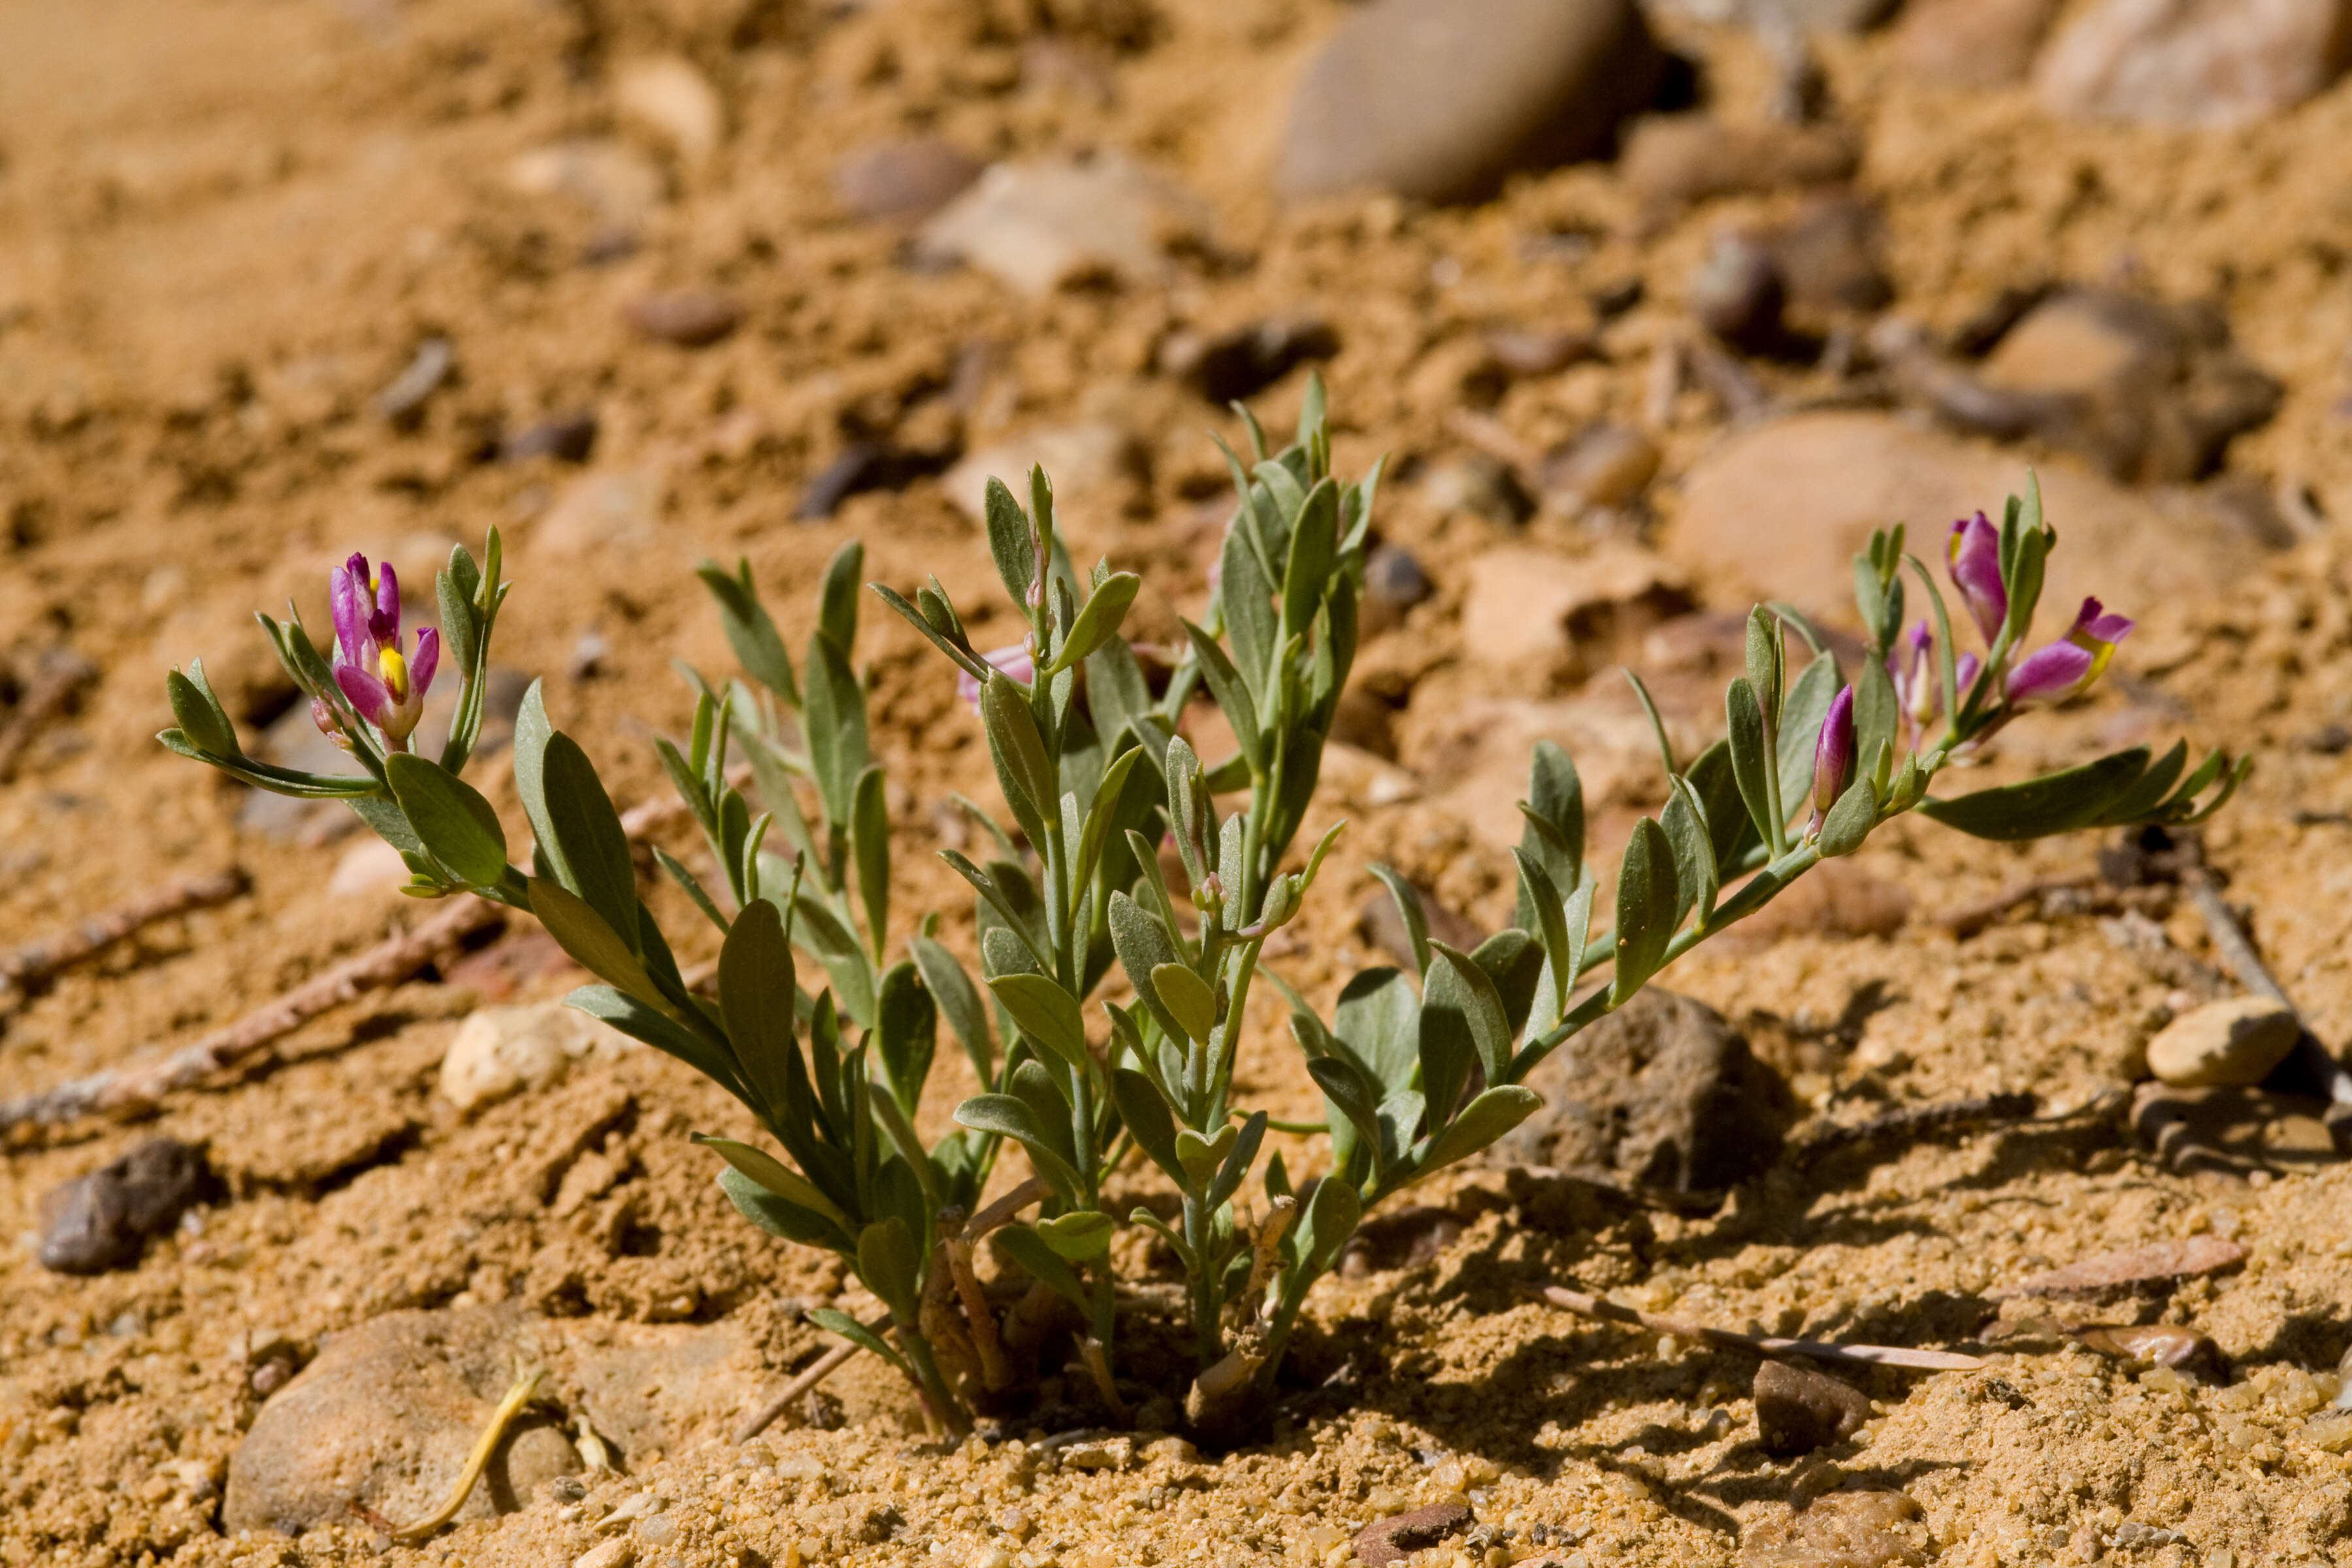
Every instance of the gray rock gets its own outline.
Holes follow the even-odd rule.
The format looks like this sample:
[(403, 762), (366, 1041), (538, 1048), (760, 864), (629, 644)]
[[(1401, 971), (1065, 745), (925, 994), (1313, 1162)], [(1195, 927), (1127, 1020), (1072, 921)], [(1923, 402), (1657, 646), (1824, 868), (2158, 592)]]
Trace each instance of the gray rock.
[(566, 463), (585, 463), (593, 453), (599, 432), (599, 423), (593, 411), (581, 410), (540, 420), (500, 440), (497, 450), (500, 461), (520, 462), (548, 456)]
[(1823, 1373), (1769, 1358), (1760, 1363), (1752, 1387), (1761, 1442), (1767, 1451), (1778, 1458), (1793, 1458), (1853, 1436), (1871, 1417), (1870, 1399), (1853, 1387)]
[(867, 146), (847, 156), (835, 167), (833, 183), (835, 195), (849, 210), (870, 220), (901, 224), (919, 224), (978, 180), (984, 165), (943, 137), (923, 136)]
[(2149, 1068), (2162, 1082), (2180, 1088), (2252, 1087), (2262, 1082), (2293, 1050), (2302, 1027), (2293, 1010), (2267, 997), (2245, 996), (2205, 1004), (2175, 1019), (2148, 1042), (2147, 1053)]
[(1912, 0), (1895, 27), (1890, 52), (1903, 74), (1922, 85), (1951, 89), (1990, 89), (2023, 81), (2059, 8), (2059, 0)]
[(1199, 199), (1172, 180), (1117, 155), (1102, 154), (1088, 161), (995, 165), (924, 224), (916, 238), (919, 255), (936, 262), (962, 261), (1023, 293), (1040, 297), (1079, 279), (1107, 275), (1127, 283), (1160, 281), (1171, 272), (1169, 251), (1174, 244), (1205, 241), (1212, 226), (1208, 211)]
[(1526, 1081), (1547, 1104), (1501, 1140), (1486, 1157), (1489, 1163), (1559, 1167), (1648, 1186), (1686, 1192), (1721, 1191), (1760, 1173), (1778, 1157), (1793, 1110), (1786, 1086), (1716, 1011), (1692, 999), (1653, 987), (1571, 1039), (1534, 1069)]
[(217, 1185), (201, 1150), (169, 1138), (155, 1138), (137, 1145), (115, 1162), (51, 1190), (40, 1201), (39, 1263), (56, 1272), (88, 1276), (138, 1264), (147, 1239), (171, 1230), (188, 1208), (204, 1200)]
[(2053, 38), (2036, 66), (2036, 86), (2044, 103), (2055, 113), (2172, 125), (2218, 127), (2247, 123), (2273, 114), (2319, 93), (2352, 59), (2352, 0), (2102, 0)]
[(1185, 329), (1172, 334), (1161, 343), (1156, 356), (1159, 370), (1184, 383), (1208, 401), (1221, 405), (1258, 394), (1303, 363), (1331, 359), (1339, 352), (1339, 337), (1328, 321), (1317, 316), (1287, 316), (1265, 319), (1213, 335)]
[[(1951, 521), (1983, 509), (1997, 516), (2004, 495), (2024, 489), (2024, 458), (1924, 428), (1885, 413), (1822, 411), (1790, 416), (1738, 431), (1699, 459), (1683, 480), (1680, 500), (1660, 541), (1667, 554), (1718, 582), (1728, 576), (1759, 598), (1782, 598), (1832, 622), (1851, 612), (1835, 587), (1850, 577), (1852, 557), (1888, 519), (1909, 518), (1915, 541), (1937, 543)], [(2196, 507), (2163, 505), (2070, 465), (2053, 463), (2039, 469), (2046, 512), (2062, 539), (2050, 559), (2044, 605), (2070, 607), (2094, 594), (2125, 615), (2164, 601), (2196, 601), (2259, 568), (2263, 555)]]
[(1475, 200), (1488, 195), (1513, 171), (1547, 167), (1604, 152), (1621, 120), (1652, 99), (1664, 70), (1664, 58), (1632, 0), (1373, 0), (1349, 17), (1312, 62), (1294, 99), (1276, 178), (1280, 194), (1292, 200), (1369, 188), (1438, 202)]
[(1372, 548), (1366, 559), (1366, 595), (1368, 606), (1377, 605), (1392, 620), (1430, 597), (1435, 589), (1415, 556), (1401, 545), (1383, 543)]

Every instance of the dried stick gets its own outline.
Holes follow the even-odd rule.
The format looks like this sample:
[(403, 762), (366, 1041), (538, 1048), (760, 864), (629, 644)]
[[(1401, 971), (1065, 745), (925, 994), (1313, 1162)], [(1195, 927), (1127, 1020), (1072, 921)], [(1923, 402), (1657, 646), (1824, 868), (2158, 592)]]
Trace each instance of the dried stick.
[(520, 1371), (478, 1438), (450, 1495), (427, 1519), (387, 1531), (396, 1539), (417, 1541), (432, 1535), (454, 1519), (480, 1477), (508, 1426), (530, 1400), (544, 1374), (544, 1368), (530, 1368)]
[(59, 647), (44, 658), (39, 672), (27, 687), (5, 727), (0, 727), (0, 783), (9, 782), (21, 757), (40, 728), (59, 711), (77, 689), (99, 673), (96, 667), (78, 655)]
[(23, 987), (100, 954), (150, 924), (182, 913), (223, 904), (245, 891), (248, 881), (241, 868), (235, 868), (170, 885), (85, 920), (70, 929), (0, 954), (0, 987)]
[(1903, 1108), (1849, 1125), (1827, 1127), (1802, 1141), (1790, 1152), (1793, 1162), (1802, 1167), (1837, 1150), (1916, 1137), (1985, 1122), (2009, 1121), (2031, 1119), (2036, 1110), (2036, 1099), (2030, 1093), (1998, 1093), (1990, 1096)]
[(152, 1107), (163, 1096), (251, 1061), (279, 1038), (315, 1017), (365, 993), (399, 984), (471, 935), (504, 920), (499, 905), (464, 896), (454, 900), (416, 930), (382, 942), (238, 1020), (159, 1060), (127, 1069), (110, 1069), (0, 1104), (0, 1131), (25, 1122), (55, 1123), (93, 1112), (130, 1113)]
[[(782, 1392), (742, 1422), (732, 1436), (738, 1445), (749, 1442), (858, 1352), (858, 1346), (845, 1341), (828, 1349), (816, 1361), (792, 1380)], [(864, 1325), (871, 1331), (879, 1335), (891, 1327), (886, 1315)]]
[(1987, 1365), (1980, 1358), (1952, 1352), (1874, 1345), (1810, 1342), (1770, 1336), (1750, 1335), (1692, 1323), (1686, 1321), (1638, 1310), (1591, 1294), (1555, 1287), (1524, 1287), (1529, 1294), (1553, 1305), (1591, 1319), (1637, 1327), (1769, 1357), (1801, 1355), (1818, 1359), (1935, 1371), (1977, 1371)]
[(2019, 884), (2002, 891), (1949, 911), (1937, 918), (1937, 922), (1961, 940), (1978, 933), (2011, 910), (2039, 900), (2047, 894), (2084, 890), (2095, 886), (2090, 878), (2043, 879)]

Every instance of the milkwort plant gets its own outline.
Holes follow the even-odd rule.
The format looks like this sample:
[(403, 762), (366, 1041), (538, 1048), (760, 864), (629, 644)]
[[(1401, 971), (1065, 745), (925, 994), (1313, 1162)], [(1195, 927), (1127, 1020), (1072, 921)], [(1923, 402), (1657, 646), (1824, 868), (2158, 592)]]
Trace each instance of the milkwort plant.
[[(1372, 1206), (1488, 1146), (1541, 1103), (1524, 1079), (1550, 1051), (1626, 1001), (1681, 953), (1760, 909), (1822, 859), (1853, 853), (1881, 823), (1912, 810), (1972, 837), (2008, 840), (2210, 816), (2243, 779), (2245, 762), (2137, 748), (2027, 782), (1948, 798), (1927, 793), (1939, 773), (2032, 707), (2069, 699), (2097, 679), (2132, 624), (2087, 600), (2060, 638), (2026, 652), (2053, 544), (2037, 491), (1951, 529), (1946, 565), (1983, 649), (1959, 649), (1943, 595), (1896, 526), (1855, 561), (1855, 603), (1870, 651), (1850, 679), (1801, 615), (1777, 604), (1752, 612), (1743, 672), (1726, 690), (1726, 737), (1684, 763), (1654, 723), (1669, 788), (1662, 811), (1636, 824), (1610, 889), (1589, 865), (1582, 789), (1571, 759), (1548, 742), (1531, 758), (1512, 925), (1467, 952), (1434, 940), (1412, 885), (1380, 866), (1411, 939), (1412, 964), (1355, 974), (1327, 1016), (1260, 962), (1267, 938), (1297, 915), (1339, 827), (1293, 861), (1357, 642), (1357, 600), (1378, 477), (1335, 479), (1320, 383), (1312, 384), (1295, 442), (1276, 453), (1244, 409), (1251, 458), (1227, 451), (1238, 496), (1205, 611), (1177, 649), (1141, 649), (1121, 634), (1139, 580), (1099, 563), (1081, 580), (1055, 525), (1050, 484), (1033, 470), (1026, 510), (1001, 482), (986, 489), (987, 542), (1025, 630), (1018, 646), (979, 652), (936, 576), (913, 595), (868, 585), (956, 668), (1014, 822), (957, 797), (981, 831), (982, 858), (943, 854), (972, 890), (978, 984), (925, 913), (890, 962), (890, 821), (854, 652), (863, 552), (845, 544), (823, 576), (815, 627), (797, 668), (745, 565), (700, 567), (744, 676), (717, 689), (698, 676), (688, 740), (659, 751), (718, 867), (716, 887), (658, 849), (660, 867), (720, 934), (715, 1001), (688, 984), (638, 888), (623, 826), (583, 748), (552, 728), (535, 684), (516, 722), (514, 779), (533, 838), (521, 868), (488, 802), (461, 777), (479, 729), (489, 637), (505, 593), (495, 530), (481, 564), (457, 548), (436, 584), (442, 625), (403, 649), (398, 583), (357, 555), (333, 574), (333, 657), (321, 656), (299, 619), (261, 621), (322, 730), (352, 753), (359, 774), (298, 773), (247, 756), (197, 665), (167, 677), (171, 749), (278, 793), (343, 799), (404, 857), (417, 897), (473, 894), (531, 911), (598, 980), (571, 1004), (681, 1059), (732, 1094), (774, 1145), (698, 1133), (725, 1162), (718, 1180), (737, 1210), (773, 1236), (837, 1254), (887, 1310), (872, 1324), (827, 1308), (811, 1317), (898, 1368), (943, 1431), (1030, 1396), (1066, 1332), (1107, 1414), (1123, 1417), (1108, 1184), (1135, 1154), (1174, 1186), (1173, 1221), (1132, 1208), (1181, 1263), (1195, 1363), (1184, 1406), (1196, 1430), (1232, 1435), (1265, 1406), (1305, 1300)], [(1259, 977), (1278, 995), (1325, 1109), (1326, 1160), (1303, 1181), (1262, 1151), (1268, 1118), (1234, 1102), (1233, 1064)], [(928, 1149), (913, 1125), (944, 1018), (982, 1086)], [(445, 642), (465, 689), (437, 759), (410, 746)], [(1234, 755), (1204, 762), (1178, 730), (1202, 689), (1232, 729)], [(1005, 1141), (1019, 1144), (1034, 1174), (975, 1215)], [(983, 1234), (1007, 1267), (992, 1291), (972, 1257)], [(1906, 568), (1930, 613), (1906, 629)], [(796, 950), (826, 981), (812, 996)], [(1811, 654), (1790, 679), (1790, 636)]]

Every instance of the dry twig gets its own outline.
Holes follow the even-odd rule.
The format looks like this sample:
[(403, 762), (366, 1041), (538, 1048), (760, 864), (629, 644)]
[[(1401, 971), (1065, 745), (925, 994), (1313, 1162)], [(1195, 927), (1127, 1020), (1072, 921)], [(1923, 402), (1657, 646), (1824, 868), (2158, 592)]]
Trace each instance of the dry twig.
[(395, 936), (333, 968), (231, 1025), (156, 1061), (128, 1068), (107, 1070), (0, 1103), (0, 1131), (22, 1123), (55, 1123), (94, 1112), (127, 1114), (150, 1109), (167, 1093), (193, 1087), (219, 1073), (251, 1064), (278, 1039), (311, 1019), (365, 993), (401, 983), (477, 932), (504, 920), (500, 906), (466, 896), (456, 899), (413, 931)]
[(2036, 1099), (2029, 1093), (2000, 1093), (1983, 1097), (1902, 1108), (1849, 1125), (1826, 1127), (1805, 1139), (1791, 1151), (1791, 1161), (1802, 1168), (1839, 1150), (1915, 1138), (1983, 1123), (2032, 1120), (2036, 1109)]
[(1954, 1352), (1874, 1345), (1810, 1342), (1770, 1336), (1751, 1335), (1708, 1327), (1623, 1306), (1598, 1296), (1555, 1287), (1527, 1287), (1528, 1293), (1549, 1303), (1584, 1317), (1632, 1326), (1769, 1357), (1798, 1355), (1818, 1359), (1935, 1371), (1977, 1371), (1987, 1364), (1979, 1358)]
[(94, 958), (152, 923), (180, 914), (225, 903), (244, 892), (248, 883), (243, 869), (233, 867), (219, 872), (187, 879), (149, 892), (40, 941), (27, 943), (0, 955), (0, 992), (11, 986), (22, 989), (77, 963)]
[(433, 1534), (454, 1519), (482, 1474), (507, 1427), (530, 1400), (544, 1374), (544, 1368), (530, 1368), (520, 1371), (481, 1433), (451, 1493), (433, 1514), (415, 1523), (393, 1529), (388, 1533), (400, 1540), (420, 1541)]
[(10, 780), (20, 759), (41, 727), (64, 708), (72, 694), (99, 673), (96, 667), (72, 651), (58, 647), (44, 657), (39, 669), (25, 690), (5, 726), (0, 726), (0, 784)]

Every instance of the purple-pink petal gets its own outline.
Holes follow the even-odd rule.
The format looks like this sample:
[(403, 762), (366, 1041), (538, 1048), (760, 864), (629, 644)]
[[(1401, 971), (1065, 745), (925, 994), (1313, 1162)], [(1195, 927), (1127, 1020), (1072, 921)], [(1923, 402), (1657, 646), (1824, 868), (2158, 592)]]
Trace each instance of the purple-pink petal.
[(370, 633), (381, 646), (396, 647), (400, 637), (401, 605), (395, 572), (391, 563), (386, 561), (379, 564), (375, 604), (369, 621)]
[(341, 664), (335, 667), (334, 673), (339, 687), (361, 716), (381, 728), (394, 709), (392, 694), (384, 682), (375, 675), (352, 664)]
[[(1024, 643), (991, 650), (982, 655), (983, 662), (1022, 685), (1034, 685), (1035, 678), (1034, 658)], [(967, 672), (960, 671), (957, 679), (959, 697), (977, 712), (982, 690), (980, 682)]]
[(416, 633), (416, 652), (409, 670), (411, 691), (420, 696), (430, 687), (436, 670), (440, 649), (440, 640), (437, 629), (426, 626)]
[(1854, 690), (1850, 685), (1840, 689), (1825, 716), (1817, 742), (1814, 766), (1814, 802), (1817, 811), (1827, 812), (1850, 783), (1854, 765), (1855, 736), (1853, 714)]
[(2105, 612), (2101, 601), (2095, 597), (2085, 597), (2072, 632), (2085, 635), (2099, 642), (2109, 644), (2119, 642), (2134, 627), (2134, 621), (2121, 616)]
[(1981, 669), (1981, 661), (1974, 652), (1964, 652), (1956, 660), (1956, 686), (1963, 700), (1975, 683)]
[(2094, 672), (2095, 657), (2091, 651), (2063, 639), (2042, 647), (2020, 662), (2009, 674), (2006, 689), (2008, 699), (2013, 702), (2061, 700), (2077, 690)]
[(344, 660), (357, 661), (362, 658), (362, 645), (364, 635), (364, 613), (362, 607), (364, 577), (354, 577), (352, 568), (342, 567), (331, 572), (331, 599), (337, 640)]
[(1954, 524), (1948, 548), (1950, 573), (1988, 645), (1996, 639), (2006, 617), (2009, 599), (2000, 571), (2000, 534), (1982, 511)]

